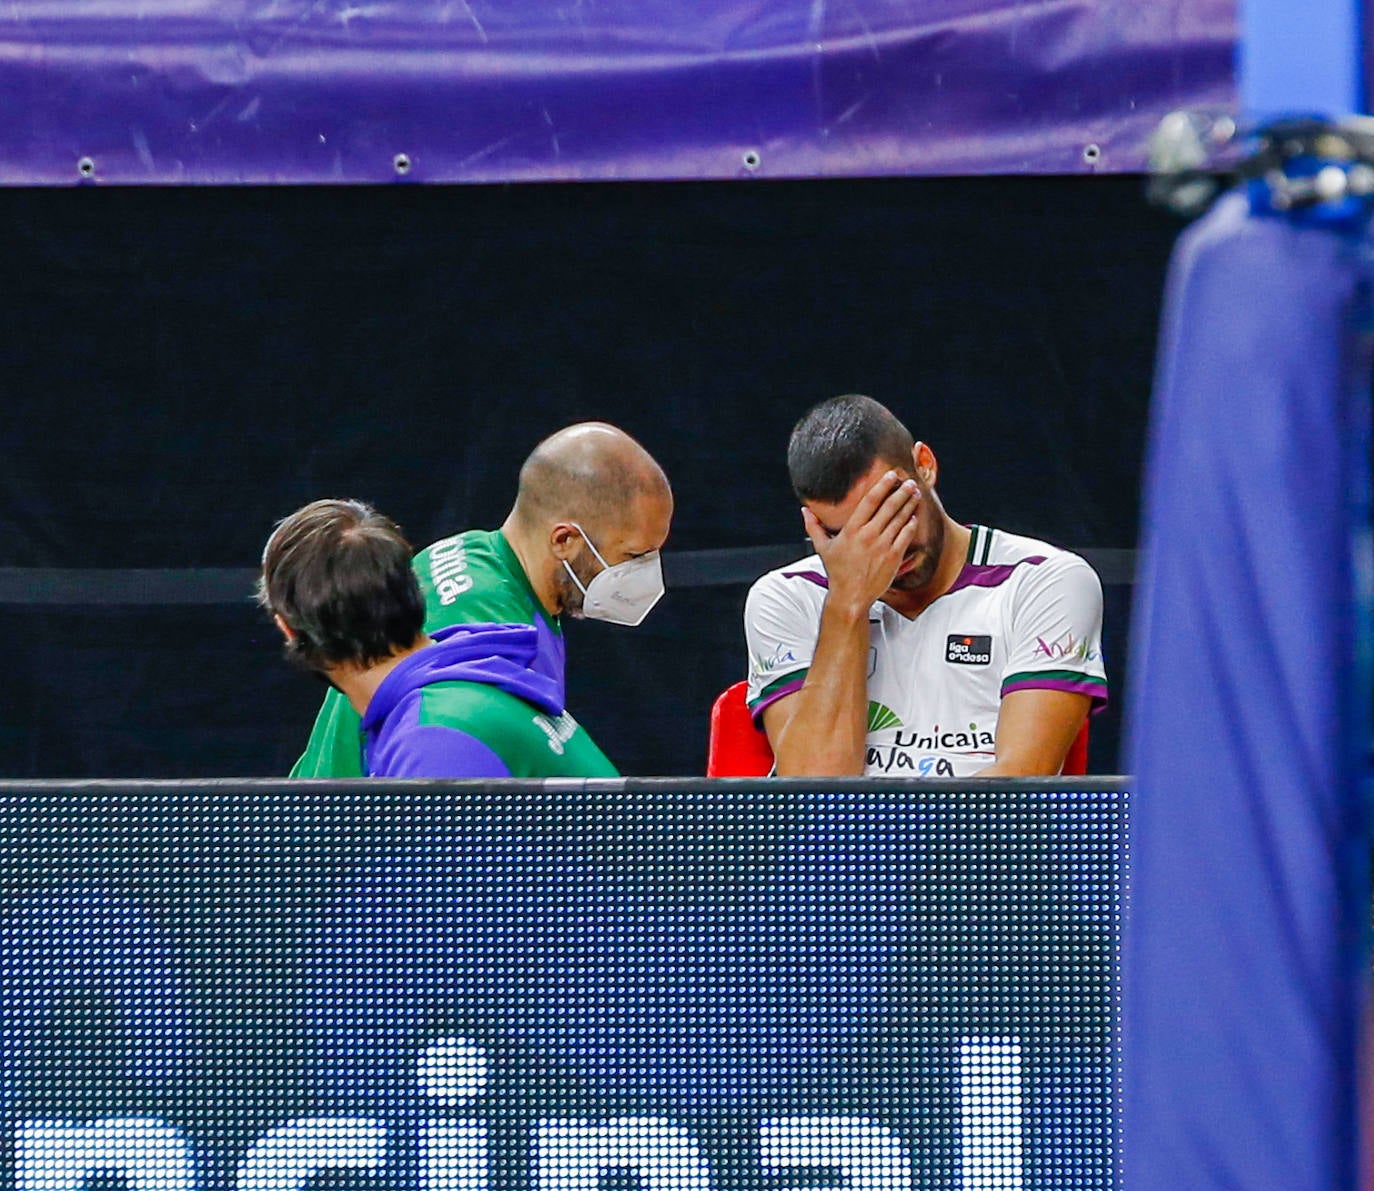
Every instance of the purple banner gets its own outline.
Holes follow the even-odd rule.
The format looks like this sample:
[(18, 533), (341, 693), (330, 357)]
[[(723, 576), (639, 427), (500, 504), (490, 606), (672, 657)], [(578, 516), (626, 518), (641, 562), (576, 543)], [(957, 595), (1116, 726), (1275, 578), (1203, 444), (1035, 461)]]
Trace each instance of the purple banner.
[(1048, 0), (515, 0), (15, 0), (0, 11), (0, 184), (127, 183), (250, 183), (463, 182), (1134, 171), (1144, 166), (1146, 138), (1164, 113), (1179, 106), (1235, 106), (1235, 0)]

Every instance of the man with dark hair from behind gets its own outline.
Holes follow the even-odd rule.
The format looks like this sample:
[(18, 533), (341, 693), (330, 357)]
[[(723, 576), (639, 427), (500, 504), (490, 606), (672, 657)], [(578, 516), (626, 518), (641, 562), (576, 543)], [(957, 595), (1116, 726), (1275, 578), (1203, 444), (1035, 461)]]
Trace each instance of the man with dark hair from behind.
[[(499, 530), (469, 530), (441, 540), (421, 551), (412, 562), (423, 602), (425, 631), (437, 640), (447, 627), (525, 626), (534, 633), (535, 646), (527, 662), (528, 672), (548, 681), (548, 710), (525, 717), (541, 732), (543, 753), (526, 754), (522, 737), (488, 740), (512, 776), (539, 776), (550, 772), (581, 776), (613, 775), (615, 771), (564, 707), (565, 663), (562, 616), (597, 618), (624, 625), (638, 625), (663, 592), (659, 551), (668, 535), (673, 508), (671, 489), (661, 468), (644, 447), (615, 426), (590, 421), (566, 427), (540, 442), (521, 466), (516, 502)], [(337, 689), (326, 696), (305, 751), (291, 772), (293, 777), (354, 777), (362, 775), (359, 715)], [(571, 770), (571, 748), (588, 767)]]
[[(324, 675), (362, 719), (364, 772), (369, 776), (446, 778), (615, 774), (589, 737), (570, 721), (564, 730), (560, 691), (552, 678), (529, 668), (538, 650), (537, 632), (531, 625), (456, 625), (425, 634), (421, 588), (412, 567), (412, 549), (394, 523), (360, 501), (320, 499), (291, 514), (276, 527), (264, 550), (258, 597), (283, 634), (287, 659)], [(561, 736), (559, 750), (547, 748), (553, 736)]]
[(951, 519), (936, 493), (938, 466), (934, 453), (881, 404), (865, 396), (847, 395), (819, 403), (796, 424), (788, 449), (789, 472), (816, 555), (765, 575), (754, 584), (746, 601), (745, 625), (750, 661), (748, 704), (773, 747), (778, 775), (1021, 776), (1057, 774), (1092, 704), (1105, 704), (1107, 687), (1101, 652), (1102, 594), (1097, 576), (1082, 558), (1041, 541)]
[(423, 632), (424, 607), (411, 567), (412, 549), (395, 523), (360, 501), (320, 499), (280, 521), (265, 546), (258, 586), (258, 602), (270, 613), (285, 639), (285, 655), (294, 663), (327, 676), (336, 675), (338, 684), (360, 689), (361, 675), (369, 677), (364, 705), (377, 683), (402, 659), (430, 642)]

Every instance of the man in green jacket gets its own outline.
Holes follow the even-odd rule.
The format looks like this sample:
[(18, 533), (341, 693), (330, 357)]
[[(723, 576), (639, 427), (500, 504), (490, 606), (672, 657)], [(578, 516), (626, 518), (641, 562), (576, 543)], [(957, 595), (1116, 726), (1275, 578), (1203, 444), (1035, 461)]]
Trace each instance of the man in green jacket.
[[(425, 604), (425, 631), (430, 634), (455, 625), (496, 624), (534, 626), (539, 646), (531, 668), (564, 689), (565, 649), (560, 617), (565, 614), (637, 626), (663, 592), (658, 553), (668, 535), (673, 508), (670, 486), (660, 466), (640, 444), (612, 425), (592, 422), (569, 426), (540, 443), (521, 467), (516, 501), (501, 528), (493, 531), (471, 530), (435, 543), (416, 555), (413, 563)], [(343, 778), (363, 775), (361, 718), (337, 690), (326, 696), (305, 751), (290, 775), (299, 778)], [(551, 722), (562, 739), (550, 741), (588, 758), (586, 776), (615, 776), (615, 770), (565, 710)], [(514, 776), (538, 776), (520, 756), (502, 757)]]

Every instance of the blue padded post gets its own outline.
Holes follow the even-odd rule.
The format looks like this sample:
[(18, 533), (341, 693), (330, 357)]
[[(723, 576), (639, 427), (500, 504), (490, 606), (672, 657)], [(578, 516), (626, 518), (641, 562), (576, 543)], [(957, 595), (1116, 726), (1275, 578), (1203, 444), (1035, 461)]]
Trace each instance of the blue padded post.
[(1368, 845), (1361, 798), (1371, 742), (1368, 684), (1358, 644), (1368, 630), (1369, 446), (1368, 266), (1365, 215), (1329, 220), (1320, 210), (1288, 215), (1253, 213), (1245, 195), (1234, 192), (1182, 237), (1172, 261), (1151, 427), (1130, 698), (1131, 765), (1139, 780), (1132, 811), (1132, 894), (1125, 953), (1124, 1186), (1134, 1191), (1335, 1191), (1356, 1186), (1357, 1039), (1369, 904)]
[(1323, 113), (1340, 117), (1364, 110), (1361, 0), (1241, 0), (1239, 12), (1241, 25), (1238, 52), (1239, 90), (1243, 112), (1258, 119), (1294, 114)]

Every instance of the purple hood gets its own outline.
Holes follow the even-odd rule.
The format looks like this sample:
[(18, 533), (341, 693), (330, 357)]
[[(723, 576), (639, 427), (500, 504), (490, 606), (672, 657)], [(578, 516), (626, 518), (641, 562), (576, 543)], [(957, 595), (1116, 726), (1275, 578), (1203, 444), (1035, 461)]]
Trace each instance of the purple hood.
[(450, 626), (432, 633), (433, 644), (403, 659), (382, 682), (368, 706), (361, 725), (369, 732), (381, 725), (394, 707), (412, 691), (438, 682), (455, 681), (474, 682), (495, 686), (528, 702), (546, 714), (557, 715), (564, 711), (564, 683), (533, 668), (539, 656), (539, 634), (533, 625), (479, 623)]

